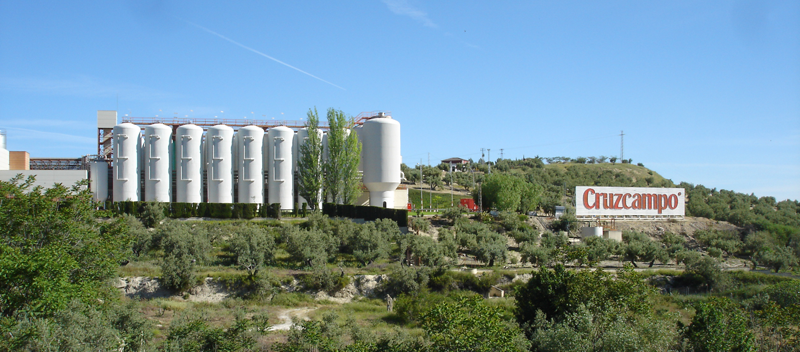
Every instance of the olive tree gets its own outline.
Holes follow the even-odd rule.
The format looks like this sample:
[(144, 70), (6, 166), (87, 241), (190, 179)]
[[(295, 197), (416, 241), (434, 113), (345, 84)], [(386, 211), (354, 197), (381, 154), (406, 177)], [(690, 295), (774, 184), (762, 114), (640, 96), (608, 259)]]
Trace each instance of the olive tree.
[(161, 283), (170, 289), (183, 290), (188, 288), (193, 284), (195, 277), (195, 267), (208, 263), (211, 245), (206, 232), (200, 227), (191, 227), (182, 222), (176, 221), (169, 221), (160, 226), (161, 247), (165, 255), (159, 261), (162, 271)]
[(266, 229), (252, 225), (246, 225), (241, 227), (230, 241), (230, 251), (236, 259), (236, 262), (242, 269), (247, 270), (251, 277), (255, 277), (258, 273), (260, 269), (273, 260), (274, 256), (275, 243), (274, 238)]

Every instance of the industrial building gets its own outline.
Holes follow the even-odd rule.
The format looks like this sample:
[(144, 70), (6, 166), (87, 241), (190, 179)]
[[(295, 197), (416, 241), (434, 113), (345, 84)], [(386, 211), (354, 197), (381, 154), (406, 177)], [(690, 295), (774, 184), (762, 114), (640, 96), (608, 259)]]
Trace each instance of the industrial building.
[[(7, 180), (19, 173), (37, 175), (37, 183), (50, 188), (56, 182), (69, 186), (82, 179), (89, 179), (91, 190), (97, 201), (142, 201), (200, 203), (279, 203), (285, 212), (307, 201), (298, 195), (297, 181), (298, 177), (297, 164), (300, 148), (309, 134), (302, 121), (278, 121), (123, 117), (119, 122), (116, 111), (101, 110), (97, 112), (98, 140), (97, 154), (74, 159), (29, 158), (25, 152), (9, 152), (6, 148), (6, 134), (0, 129), (0, 179)], [(356, 117), (355, 124), (345, 132), (355, 131), (362, 146), (360, 170), (365, 191), (356, 204), (405, 209), (408, 201), (407, 189), (401, 185), (400, 124), (387, 112), (366, 112)], [(327, 156), (327, 125), (319, 127)]]

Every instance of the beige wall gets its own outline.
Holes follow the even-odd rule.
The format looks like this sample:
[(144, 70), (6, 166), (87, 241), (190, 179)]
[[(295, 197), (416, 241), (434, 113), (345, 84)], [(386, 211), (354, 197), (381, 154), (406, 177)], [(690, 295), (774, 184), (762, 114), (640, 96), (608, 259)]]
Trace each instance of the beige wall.
[(30, 170), (30, 156), (28, 152), (24, 151), (9, 151), (9, 170)]
[[(395, 190), (394, 199), (394, 209), (407, 209), (408, 197), (408, 189), (404, 187), (401, 189), (399, 188)], [(369, 206), (369, 191), (365, 189), (362, 193), (357, 199), (355, 203), (356, 205)]]

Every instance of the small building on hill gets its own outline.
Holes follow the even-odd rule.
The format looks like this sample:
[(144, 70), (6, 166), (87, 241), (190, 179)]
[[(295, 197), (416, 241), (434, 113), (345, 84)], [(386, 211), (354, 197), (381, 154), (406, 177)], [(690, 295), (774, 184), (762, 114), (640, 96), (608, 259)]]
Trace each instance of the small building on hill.
[(469, 160), (464, 159), (456, 157), (445, 159), (440, 162), (444, 164), (450, 165), (451, 171), (450, 169), (451, 172), (457, 169), (457, 165), (464, 164), (468, 164)]
[(466, 164), (470, 161), (469, 160), (456, 157), (452, 157), (447, 159), (441, 160), (441, 163), (448, 164)]

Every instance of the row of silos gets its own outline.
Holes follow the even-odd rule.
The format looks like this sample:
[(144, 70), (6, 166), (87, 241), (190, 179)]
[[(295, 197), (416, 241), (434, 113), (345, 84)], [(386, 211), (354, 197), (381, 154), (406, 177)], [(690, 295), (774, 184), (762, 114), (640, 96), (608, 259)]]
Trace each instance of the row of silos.
[[(255, 126), (242, 127), (236, 133), (230, 126), (220, 125), (209, 127), (204, 136), (202, 128), (192, 124), (179, 126), (175, 130), (163, 124), (146, 125), (143, 131), (134, 124), (122, 123), (113, 128), (113, 143), (114, 153), (112, 175), (114, 201), (144, 201), (198, 203), (203, 202), (204, 183), (208, 203), (234, 203), (234, 181), (238, 187), (238, 203), (280, 203), (283, 210), (294, 209), (294, 178), (300, 147), (307, 139), (307, 129), (296, 131), (284, 126), (271, 128), (265, 133), (262, 128)], [(379, 116), (365, 122), (363, 126), (358, 126), (359, 139), (362, 143), (364, 183), (370, 192), (370, 205), (393, 207), (393, 193), (400, 181), (400, 146), (399, 123), (387, 116)], [(172, 200), (173, 172), (176, 198)], [(266, 201), (264, 196), (265, 184), (268, 188)], [(326, 137), (319, 131), (324, 144)], [(306, 199), (298, 199), (299, 203), (304, 203)]]

